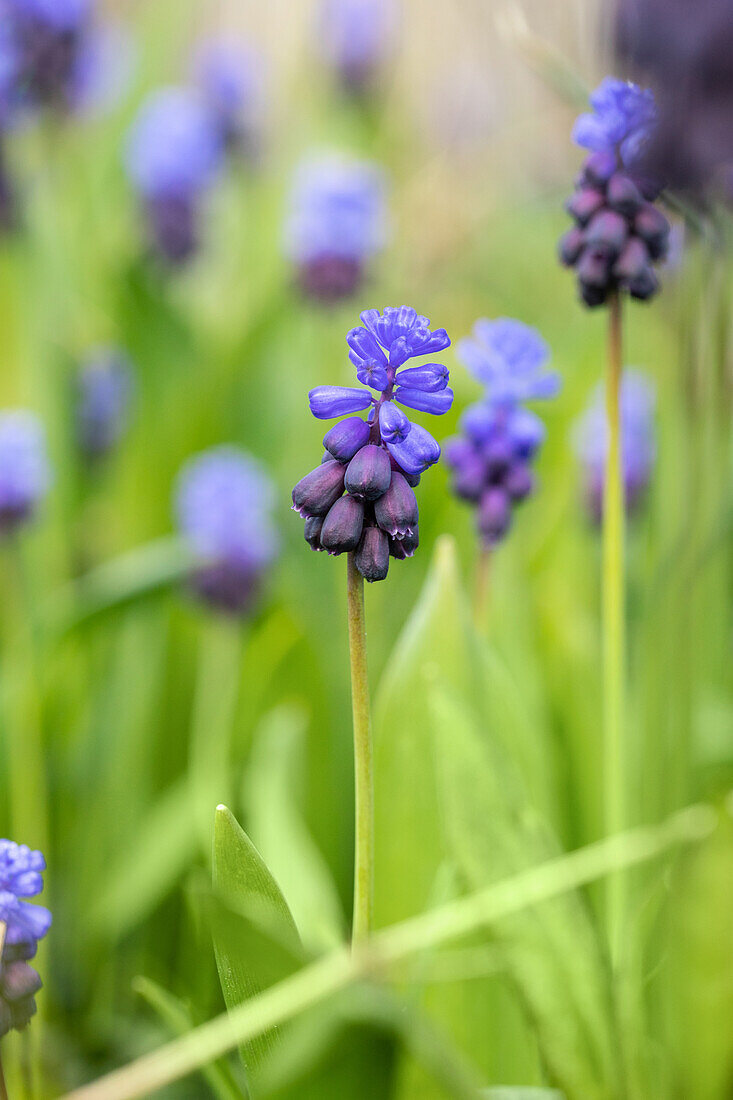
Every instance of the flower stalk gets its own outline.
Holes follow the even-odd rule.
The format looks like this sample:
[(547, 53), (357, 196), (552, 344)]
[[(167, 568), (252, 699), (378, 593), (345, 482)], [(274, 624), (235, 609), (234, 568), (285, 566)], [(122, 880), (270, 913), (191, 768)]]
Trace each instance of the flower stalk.
[[(625, 696), (625, 621), (624, 532), (625, 526), (621, 447), (620, 398), (622, 371), (622, 311), (620, 294), (616, 291), (609, 300), (608, 359), (606, 381), (606, 409), (608, 441), (604, 487), (603, 538), (603, 680), (604, 784), (605, 834), (611, 836), (622, 831), (626, 824), (625, 769), (626, 759)], [(607, 916), (612, 958), (618, 958), (624, 907), (624, 880), (621, 874), (613, 874), (608, 879)]]
[(352, 943), (356, 945), (368, 938), (372, 920), (374, 863), (374, 805), (372, 733), (368, 682), (364, 598), (364, 579), (356, 566), (353, 553), (349, 553), (347, 559), (347, 601), (352, 697), (355, 779), (355, 845)]

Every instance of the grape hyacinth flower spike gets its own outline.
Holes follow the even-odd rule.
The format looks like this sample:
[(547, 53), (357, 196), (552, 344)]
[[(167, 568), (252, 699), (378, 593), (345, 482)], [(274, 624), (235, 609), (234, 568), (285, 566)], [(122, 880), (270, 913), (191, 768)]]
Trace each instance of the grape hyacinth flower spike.
[(277, 555), (278, 541), (271, 516), (273, 493), (269, 477), (256, 461), (243, 451), (233, 446), (219, 446), (190, 459), (179, 474), (176, 493), (176, 511), (181, 532), (197, 560), (190, 580), (197, 595), (214, 609), (232, 615), (243, 615), (252, 609), (267, 571)]
[(548, 345), (534, 329), (516, 320), (501, 318), (496, 320), (481, 319), (475, 324), (473, 337), (463, 340), (459, 346), (459, 356), (472, 374), (485, 386), (484, 397), (465, 410), (460, 422), (461, 434), (444, 444), (446, 460), (453, 474), (453, 493), (475, 506), (477, 525), (482, 548), (477, 569), (475, 610), (477, 625), (484, 624), (490, 554), (506, 537), (512, 521), (514, 508), (534, 491), (533, 463), (545, 436), (545, 425), (534, 413), (524, 407), (523, 401), (555, 397), (560, 387), (559, 375), (545, 369), (550, 355)]
[(127, 172), (143, 203), (152, 246), (159, 256), (171, 265), (182, 264), (196, 252), (198, 245), (198, 227), (201, 199), (220, 169), (223, 155), (223, 138), (214, 116), (200, 95), (188, 88), (172, 87), (156, 91), (146, 100), (133, 123), (126, 149)]
[(15, 533), (25, 522), (31, 518), (48, 490), (52, 478), (46, 451), (45, 434), (41, 423), (33, 413), (23, 410), (13, 410), (0, 413), (0, 537)]
[(112, 347), (99, 347), (89, 353), (83, 363), (78, 377), (77, 408), (77, 437), (80, 451), (89, 462), (96, 462), (108, 455), (118, 443), (125, 431), (133, 386), (132, 366), (126, 353), (120, 349)]
[(261, 98), (261, 66), (259, 56), (244, 46), (223, 38), (208, 41), (197, 53), (194, 60), (194, 76), (197, 85), (221, 135), (225, 150), (253, 159), (257, 151), (257, 120)]
[[(620, 399), (623, 481), (625, 509), (629, 518), (637, 513), (650, 483), (656, 454), (654, 423), (655, 394), (651, 381), (639, 372), (626, 369), (623, 377)], [(602, 389), (597, 388), (588, 407), (575, 425), (573, 440), (582, 470), (584, 501), (591, 520), (598, 525), (602, 522), (608, 436)]]
[(353, 295), (364, 281), (368, 262), (384, 245), (386, 220), (383, 175), (374, 164), (328, 156), (305, 162), (297, 172), (290, 198), (290, 207), (285, 229), (285, 246), (287, 254), (295, 268), (299, 288), (306, 298), (326, 304), (331, 304)]
[(345, 91), (357, 96), (364, 96), (370, 89), (391, 48), (396, 18), (394, 0), (322, 0), (318, 32), (318, 44), (326, 62), (332, 67)]
[[(603, 556), (604, 810), (607, 835), (621, 831), (627, 825), (627, 761), (629, 736), (625, 724), (625, 675), (624, 491), (621, 451), (622, 301), (624, 294), (645, 301), (659, 290), (653, 264), (666, 257), (670, 225), (654, 202), (660, 190), (660, 181), (648, 179), (640, 168), (641, 154), (654, 136), (657, 120), (653, 94), (639, 86), (608, 77), (590, 97), (592, 112), (581, 116), (574, 125), (573, 140), (592, 152), (584, 164), (575, 192), (567, 207), (576, 224), (560, 241), (561, 262), (576, 269), (582, 300), (590, 307), (609, 305), (608, 356), (605, 396), (607, 431), (603, 512)], [(618, 960), (626, 911), (626, 884), (622, 875), (611, 875), (607, 884), (607, 920), (612, 959)]]
[(36, 953), (38, 941), (46, 935), (52, 923), (51, 913), (44, 907), (31, 903), (26, 899), (36, 897), (43, 889), (42, 873), (46, 866), (43, 854), (2, 838), (0, 842), (0, 1038), (13, 1029), (21, 1030), (27, 1026), (36, 1011), (35, 995), (42, 986), (40, 977), (28, 962)]
[(440, 414), (449, 410), (453, 399), (447, 367), (435, 362), (407, 363), (440, 353), (451, 344), (445, 329), (431, 330), (429, 320), (407, 306), (362, 312), (362, 325), (348, 332), (349, 355), (361, 387), (319, 386), (309, 392), (310, 411), (320, 420), (342, 418), (324, 436), (325, 453), (321, 464), (299, 481), (292, 493), (292, 506), (305, 519), (305, 538), (313, 550), (327, 550), (330, 555), (348, 554), (347, 589), (354, 732), (356, 792), (356, 838), (353, 940), (363, 939), (370, 930), (373, 866), (373, 793), (370, 707), (367, 677), (363, 580), (378, 582), (387, 576), (390, 556), (400, 560), (412, 556), (418, 544), (418, 507), (414, 489), (424, 472), (440, 458), (440, 447), (430, 434), (403, 412), (403, 408)]

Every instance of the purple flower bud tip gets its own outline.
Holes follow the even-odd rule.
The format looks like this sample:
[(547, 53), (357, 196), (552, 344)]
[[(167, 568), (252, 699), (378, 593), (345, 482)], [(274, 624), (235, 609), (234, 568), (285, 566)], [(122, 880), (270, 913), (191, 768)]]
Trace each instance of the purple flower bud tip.
[(559, 249), (559, 255), (562, 263), (566, 266), (572, 266), (576, 263), (585, 244), (585, 238), (583, 230), (578, 226), (574, 226), (561, 238)]
[(622, 173), (615, 173), (608, 182), (607, 193), (608, 204), (612, 209), (625, 217), (633, 217), (643, 204), (644, 199), (635, 182), (628, 176)]
[(329, 430), (324, 437), (323, 443), (327, 451), (335, 458), (341, 462), (346, 463), (350, 461), (358, 451), (368, 443), (370, 432), (370, 425), (360, 418), (354, 417), (342, 421)]
[(383, 448), (373, 444), (369, 444), (360, 449), (347, 466), (345, 478), (345, 486), (348, 492), (358, 498), (370, 501), (375, 500), (387, 491), (390, 485), (392, 471), (388, 454)]
[(304, 531), (304, 537), (314, 551), (322, 551), (323, 547), (320, 542), (320, 536), (324, 521), (322, 516), (310, 516), (305, 520)]
[(617, 158), (614, 152), (600, 151), (591, 154), (587, 159), (584, 166), (584, 177), (591, 186), (603, 188), (617, 169)]
[(613, 268), (613, 275), (623, 282), (639, 278), (649, 265), (650, 258), (648, 249), (644, 241), (638, 237), (631, 237), (627, 243)]
[(419, 531), (416, 527), (410, 534), (401, 539), (389, 539), (389, 555), (398, 560), (404, 560), (413, 556), (419, 544)]
[(388, 535), (377, 526), (366, 526), (364, 530), (354, 558), (356, 567), (367, 582), (371, 583), (385, 579), (388, 573), (390, 552)]
[(46, 453), (45, 434), (40, 421), (30, 412), (14, 410), (0, 413), (0, 534), (11, 532), (32, 515), (47, 492), (51, 479), (51, 472)]
[(609, 279), (611, 260), (608, 250), (602, 247), (593, 247), (585, 250), (577, 267), (578, 278), (583, 285), (601, 290), (606, 288)]
[(344, 491), (344, 466), (335, 459), (323, 463), (300, 480), (292, 491), (293, 508), (304, 518), (312, 516), (324, 516)]
[(632, 297), (641, 301), (646, 301), (655, 295), (659, 288), (658, 280), (650, 265), (637, 276), (628, 282), (628, 289)]
[(592, 218), (585, 231), (586, 243), (590, 250), (596, 249), (605, 251), (608, 255), (615, 256), (619, 254), (627, 240), (628, 232), (626, 220), (618, 213), (612, 210), (602, 210)]
[(527, 465), (515, 465), (508, 474), (504, 483), (507, 491), (512, 501), (517, 503), (527, 498), (532, 492), (534, 488), (534, 478), (532, 473)]
[(603, 207), (605, 199), (602, 192), (591, 188), (580, 188), (566, 203), (565, 209), (575, 219), (579, 226), (585, 226), (593, 215)]
[(323, 523), (320, 538), (321, 546), (331, 554), (335, 555), (356, 550), (361, 538), (364, 520), (364, 504), (351, 495), (347, 494), (338, 499), (330, 509)]
[(650, 204), (646, 204), (637, 214), (634, 221), (634, 230), (648, 245), (652, 259), (662, 259), (665, 253), (670, 229), (668, 221), (660, 211)]
[(33, 997), (42, 987), (42, 981), (37, 972), (24, 961), (15, 961), (8, 964), (3, 964), (0, 976), (0, 997), (11, 1003), (17, 1002), (27, 997)]
[(479, 503), (478, 521), (479, 529), (484, 538), (489, 545), (493, 545), (502, 539), (507, 532), (511, 521), (511, 509), (509, 496), (504, 488), (493, 487), (487, 490), (483, 495)]
[(414, 492), (401, 473), (393, 471), (389, 489), (374, 503), (374, 513), (378, 526), (393, 539), (401, 539), (411, 534), (418, 524), (419, 515), (417, 500)]

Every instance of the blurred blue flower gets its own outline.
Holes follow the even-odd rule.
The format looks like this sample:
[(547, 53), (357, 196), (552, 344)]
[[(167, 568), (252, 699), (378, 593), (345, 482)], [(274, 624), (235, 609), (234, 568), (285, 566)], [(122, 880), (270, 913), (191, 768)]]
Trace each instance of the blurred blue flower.
[(553, 397), (559, 392), (560, 380), (558, 373), (544, 371), (550, 355), (548, 346), (536, 330), (514, 319), (500, 318), (495, 320), (481, 319), (475, 324), (473, 338), (464, 339), (458, 346), (459, 355), (472, 374), (485, 385), (487, 398), (497, 404), (514, 405), (522, 401)]
[(371, 409), (366, 419), (350, 417), (329, 430), (323, 440), (326, 453), (321, 465), (301, 479), (292, 492), (293, 508), (306, 520), (305, 538), (314, 550), (325, 550), (334, 555), (353, 551), (356, 567), (368, 581), (383, 580), (387, 575), (390, 556), (401, 559), (412, 556), (418, 544), (418, 507), (413, 489), (424, 471), (439, 460), (441, 447), (422, 426), (412, 423), (395, 402), (418, 410), (442, 414), (452, 406), (453, 392), (448, 388), (449, 372), (442, 364), (432, 363), (403, 370), (398, 369), (411, 358), (439, 352), (451, 345), (445, 329), (430, 330), (430, 321), (407, 306), (362, 312), (362, 325), (348, 332), (349, 356), (364, 387), (377, 391), (377, 397), (366, 388), (323, 386), (310, 390), (309, 401), (313, 415), (322, 420)]
[(30, 903), (25, 899), (37, 896), (43, 889), (42, 872), (46, 866), (43, 855), (39, 852), (7, 840), (0, 840), (0, 939), (2, 946), (0, 953), (0, 1038), (11, 1030), (25, 1028), (36, 1011), (35, 995), (42, 985), (39, 975), (26, 961), (36, 954), (37, 942), (46, 935), (52, 922), (51, 913), (45, 907)]
[(194, 78), (206, 104), (214, 117), (226, 147), (250, 154), (255, 153), (255, 131), (260, 98), (262, 71), (261, 59), (251, 50), (228, 39), (208, 40), (197, 52), (194, 61)]
[(318, 30), (318, 44), (326, 61), (337, 73), (344, 87), (351, 91), (361, 93), (367, 88), (390, 51), (396, 22), (395, 0), (322, 0)]
[(367, 261), (384, 245), (386, 232), (385, 188), (382, 172), (373, 164), (330, 156), (305, 162), (297, 171), (290, 199), (290, 206), (285, 228), (286, 253), (297, 267), (300, 287), (307, 296), (328, 302), (351, 296), (362, 282)]
[(0, 533), (9, 533), (31, 516), (48, 489), (51, 481), (51, 473), (46, 451), (45, 434), (41, 423), (33, 413), (21, 410), (13, 410), (0, 413)]
[(116, 347), (99, 347), (89, 353), (82, 365), (78, 380), (77, 426), (79, 444), (83, 453), (90, 459), (98, 459), (107, 454), (118, 442), (125, 429), (133, 385), (133, 376), (131, 363), (125, 352)]
[(246, 453), (233, 446), (219, 446), (192, 458), (179, 473), (176, 491), (176, 511), (181, 532), (200, 561), (193, 578), (193, 584), (199, 595), (219, 610), (240, 613), (250, 609), (264, 574), (275, 558), (278, 550), (278, 538), (272, 521), (273, 489), (266, 471)]
[(640, 151), (651, 135), (657, 119), (657, 114), (653, 93), (648, 89), (642, 89), (638, 85), (612, 77), (606, 77), (590, 97), (592, 112), (580, 115), (573, 126), (572, 140), (578, 145), (595, 152), (617, 152), (623, 164), (628, 165), (638, 158)]
[(223, 137), (214, 117), (199, 94), (184, 87), (168, 87), (153, 93), (142, 106), (132, 126), (126, 149), (126, 163), (128, 174), (144, 201), (153, 245), (166, 260), (180, 264), (196, 251), (199, 201), (202, 194), (215, 178), (222, 164)]
[[(643, 374), (634, 370), (626, 370), (623, 375), (620, 396), (622, 471), (627, 513), (632, 514), (637, 511), (650, 482), (656, 455), (655, 428), (655, 393), (651, 381)], [(579, 419), (573, 431), (573, 442), (582, 467), (586, 504), (591, 517), (596, 523), (602, 520), (608, 434), (603, 387), (597, 387), (586, 410)]]

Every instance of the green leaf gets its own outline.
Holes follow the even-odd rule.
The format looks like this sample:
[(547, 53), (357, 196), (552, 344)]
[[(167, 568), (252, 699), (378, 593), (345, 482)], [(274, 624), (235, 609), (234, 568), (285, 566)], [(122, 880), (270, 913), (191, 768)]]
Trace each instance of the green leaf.
[(487, 1100), (564, 1100), (563, 1094), (553, 1089), (530, 1087), (519, 1087), (510, 1086), (489, 1088), (481, 1094)]
[[(257, 850), (228, 809), (221, 805), (216, 811), (214, 835), (214, 884), (218, 900), (212, 907), (212, 922), (215, 951), (220, 980), (227, 1008), (231, 1010), (293, 972), (301, 961), (300, 939), (293, 917), (280, 889)], [(239, 1048), (241, 1056), (248, 1073), (255, 1073), (278, 1037), (273, 1029)]]
[[(182, 1035), (187, 1033), (200, 1022), (183, 1002), (153, 981), (144, 977), (138, 977), (133, 984), (133, 988), (144, 999), (163, 1021), (173, 1035)], [(201, 1066), (201, 1073), (215, 1095), (220, 1100), (241, 1100), (242, 1093), (233, 1076), (230, 1065), (223, 1058)]]
[(282, 885), (302, 939), (307, 948), (317, 952), (333, 948), (343, 941), (344, 918), (336, 888), (328, 867), (315, 843), (299, 810), (296, 775), (302, 775), (307, 718), (303, 709), (293, 706), (280, 706), (267, 715), (256, 732), (244, 786), (244, 799), (250, 831), (273, 874)]

